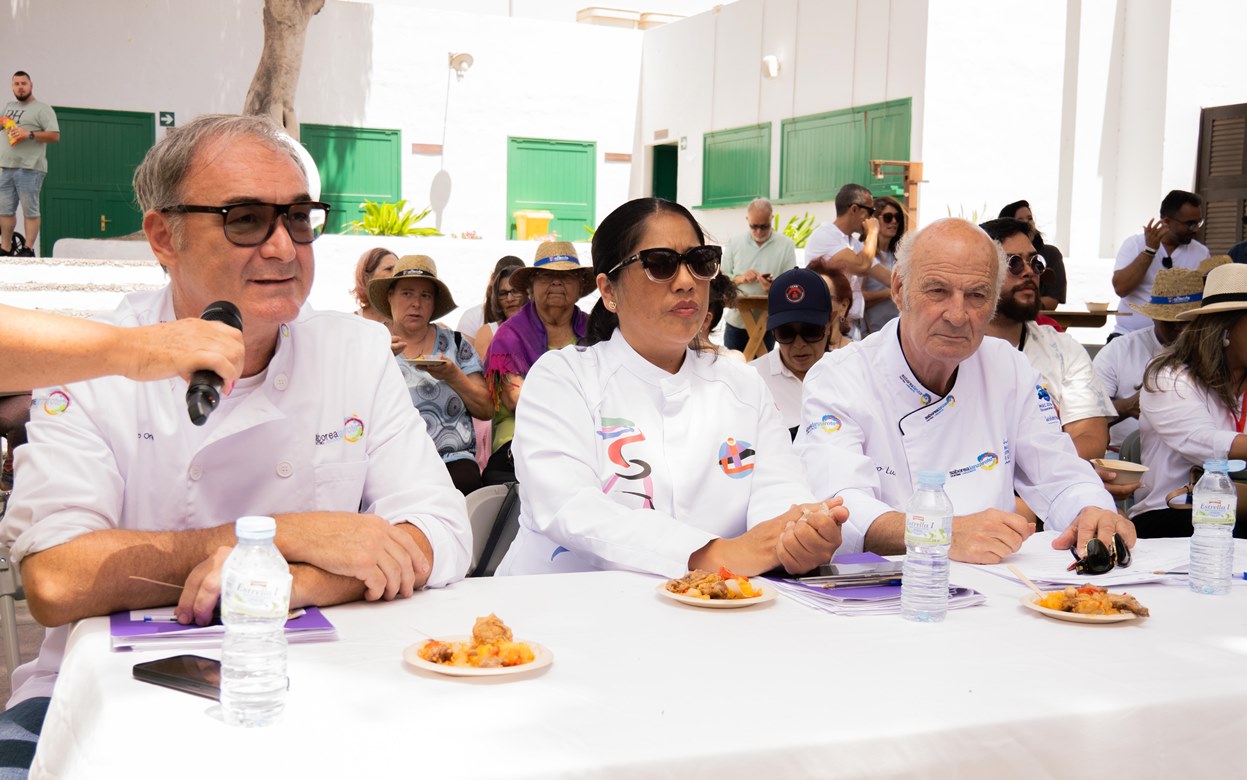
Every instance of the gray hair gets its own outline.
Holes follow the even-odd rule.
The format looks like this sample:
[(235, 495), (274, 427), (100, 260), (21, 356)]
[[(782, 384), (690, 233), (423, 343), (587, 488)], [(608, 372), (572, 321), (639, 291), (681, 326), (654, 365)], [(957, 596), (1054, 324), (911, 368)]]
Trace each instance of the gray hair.
[(929, 232), (936, 234), (952, 230), (969, 228), (978, 233), (990, 244), (996, 256), (997, 262), (997, 271), (992, 280), (993, 285), (991, 295), (993, 301), (997, 300), (1004, 283), (1007, 270), (1007, 260), (1005, 252), (999, 243), (992, 240), (988, 234), (979, 227), (968, 221), (957, 218), (945, 218), (936, 221), (916, 232), (906, 234), (902, 239), (896, 251), (896, 260), (893, 271), (902, 281), (905, 299), (904, 303), (908, 303), (911, 276), (913, 268), (913, 253), (915, 244)]
[(280, 127), (267, 117), (221, 114), (200, 116), (185, 126), (170, 131), (167, 136), (148, 151), (134, 173), (133, 186), (140, 209), (143, 213), (177, 205), (181, 202), (181, 187), (198, 152), (213, 142), (222, 140), (253, 139), (275, 152), (287, 156), (294, 161), (306, 179), (306, 171), (298, 154)]
[(772, 203), (766, 198), (760, 197), (752, 200), (748, 205), (746, 211), (764, 210), (767, 214), (773, 214), (773, 208)]

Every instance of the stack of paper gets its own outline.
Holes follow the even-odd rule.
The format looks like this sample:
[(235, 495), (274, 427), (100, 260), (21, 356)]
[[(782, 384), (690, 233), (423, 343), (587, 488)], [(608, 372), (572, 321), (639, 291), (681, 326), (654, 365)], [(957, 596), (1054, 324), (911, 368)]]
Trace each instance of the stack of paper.
[(1007, 567), (1012, 564), (1041, 587), (1058, 588), (1070, 585), (1092, 584), (1106, 588), (1140, 584), (1174, 581), (1174, 572), (1187, 572), (1189, 560), (1189, 539), (1141, 539), (1132, 550), (1131, 564), (1128, 568), (1117, 567), (1102, 575), (1085, 575), (1066, 570), (1075, 559), (1069, 550), (1052, 550), (1051, 543), (1057, 536), (1056, 532), (1044, 531), (1029, 538), (1020, 551), (1009, 556), (1004, 563), (981, 566), (983, 570), (1016, 582), (1021, 582)]
[[(840, 588), (826, 588), (778, 578), (767, 578), (785, 596), (809, 607), (834, 614), (850, 616), (863, 615), (887, 615), (900, 614), (901, 585), (892, 585)], [(950, 585), (949, 609), (954, 609), (973, 606), (985, 603), (986, 597), (971, 589)]]
[[(113, 613), (110, 617), (111, 646), (113, 650), (130, 649), (148, 649), (157, 647), (188, 648), (220, 647), (226, 627), (218, 622), (206, 626), (180, 625), (173, 616), (175, 608), (171, 606)], [(287, 641), (291, 643), (337, 640), (336, 629), (318, 608), (310, 607), (286, 622), (285, 628)]]

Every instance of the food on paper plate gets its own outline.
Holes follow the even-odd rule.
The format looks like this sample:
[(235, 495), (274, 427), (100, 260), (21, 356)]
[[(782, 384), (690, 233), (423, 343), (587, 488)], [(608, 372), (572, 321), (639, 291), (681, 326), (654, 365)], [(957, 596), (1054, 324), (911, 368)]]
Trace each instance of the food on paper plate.
[(762, 596), (762, 590), (754, 586), (747, 577), (736, 575), (721, 566), (717, 574), (699, 570), (695, 570), (678, 579), (669, 580), (665, 585), (667, 591), (679, 595), (706, 600), (724, 599), (729, 600), (756, 598)]
[(1089, 615), (1115, 615), (1127, 612), (1143, 617), (1149, 616), (1149, 611), (1131, 595), (1109, 593), (1106, 589), (1092, 585), (1085, 585), (1080, 587), (1068, 586), (1062, 591), (1049, 592), (1034, 602), (1038, 606), (1058, 611)]
[(431, 663), (460, 667), (490, 668), (519, 666), (533, 661), (536, 655), (528, 644), (514, 641), (511, 629), (505, 625), (501, 619), (492, 613), (486, 617), (477, 618), (473, 629), (471, 642), (452, 642), (430, 639), (421, 646), (418, 653), (420, 658)]

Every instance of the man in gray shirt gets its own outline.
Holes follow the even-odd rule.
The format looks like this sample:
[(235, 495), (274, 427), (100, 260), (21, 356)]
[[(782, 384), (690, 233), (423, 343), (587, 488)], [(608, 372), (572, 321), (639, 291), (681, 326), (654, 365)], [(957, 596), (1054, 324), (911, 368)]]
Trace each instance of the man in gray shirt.
[[(12, 87), (15, 99), (6, 104), (3, 111), (3, 121), (8, 143), (0, 142), (0, 255), (33, 256), (40, 226), (39, 195), (47, 170), (46, 145), (60, 140), (59, 126), (53, 108), (33, 98), (33, 83), (25, 71), (17, 71), (12, 77)], [(14, 246), (13, 237), (16, 224), (16, 211), (19, 200), (22, 208), (27, 245), (18, 249)]]

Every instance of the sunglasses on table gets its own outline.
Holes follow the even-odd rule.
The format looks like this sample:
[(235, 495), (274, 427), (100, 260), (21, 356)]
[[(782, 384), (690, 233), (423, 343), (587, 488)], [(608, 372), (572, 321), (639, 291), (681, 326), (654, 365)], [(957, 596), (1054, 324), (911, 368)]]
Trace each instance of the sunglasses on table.
[(606, 273), (609, 277), (629, 264), (639, 261), (647, 277), (652, 281), (658, 283), (669, 281), (676, 276), (681, 263), (686, 265), (694, 278), (703, 281), (710, 281), (718, 274), (722, 252), (722, 247), (704, 245), (691, 248), (682, 254), (671, 248), (653, 248), (643, 250), (622, 261)]
[(1039, 276), (1043, 274), (1047, 267), (1047, 263), (1042, 256), (1034, 255), (1028, 259), (1021, 255), (1015, 254), (1007, 255), (1008, 271), (1015, 276), (1022, 276), (1025, 266), (1029, 265), (1035, 275)]
[(255, 247), (267, 241), (275, 231), (278, 217), (284, 217), (287, 232), (295, 244), (310, 244), (322, 233), (330, 207), (328, 203), (307, 201), (285, 204), (276, 204), (253, 202), (222, 206), (211, 206), (183, 204), (159, 209), (160, 213), (196, 213), (219, 214), (223, 220), (222, 227), (227, 240), (239, 247)]
[(807, 344), (821, 342), (827, 338), (827, 326), (819, 326), (808, 323), (789, 323), (773, 329), (774, 340), (782, 344), (791, 344), (795, 339), (799, 338)]

